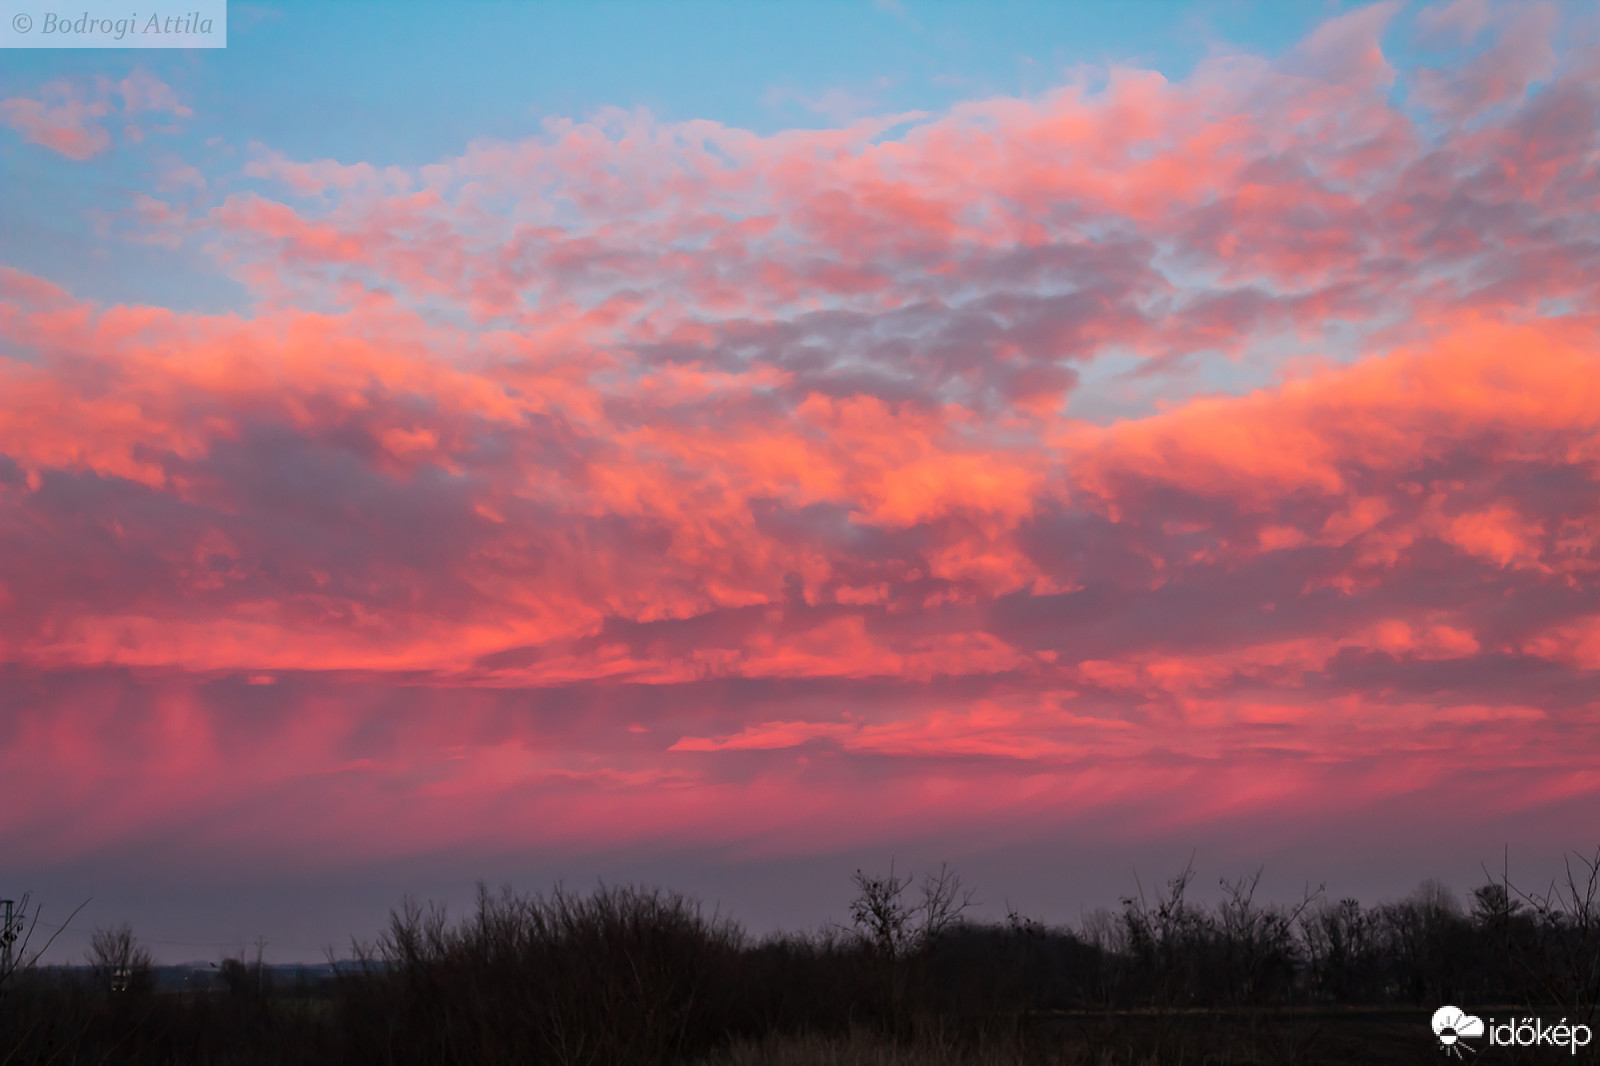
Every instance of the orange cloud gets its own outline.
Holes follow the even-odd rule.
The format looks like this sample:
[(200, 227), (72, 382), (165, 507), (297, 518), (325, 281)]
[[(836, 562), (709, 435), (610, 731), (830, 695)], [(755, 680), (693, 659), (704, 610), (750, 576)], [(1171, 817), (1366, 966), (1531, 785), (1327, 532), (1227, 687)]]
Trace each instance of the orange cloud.
[[(260, 840), (334, 854), (355, 838), (376, 857), (457, 841), (776, 840), (796, 848), (878, 840), (934, 826), (1103, 822), (1143, 833), (1234, 818), (1313, 818), (1409, 798), (1451, 812), (1508, 805), (1524, 784), (1552, 802), (1592, 793), (1600, 482), (1593, 72), (1547, 63), (1553, 29), (1497, 35), (1498, 81), (1476, 58), (1426, 81), (1437, 122), (1395, 103), (1398, 71), (1379, 47), (1392, 4), (1335, 18), (1286, 58), (1213, 57), (1183, 81), (1116, 67), (1103, 84), (773, 135), (612, 112), (416, 169), (290, 159), (259, 145), (241, 176), (134, 199), (139, 237), (200, 244), (252, 294), (250, 310), (218, 315), (96, 302), (15, 268), (0, 272), (0, 829), (35, 854), (74, 855), (179, 825), (199, 841)], [(0, 119), (76, 159), (106, 150), (110, 85), (98, 96), (64, 86), (0, 104)], [(127, 111), (187, 112), (173, 91), (140, 75), (119, 86)], [(1469, 3), (1424, 18), (1441, 34), (1488, 29)], [(315, 811), (312, 835), (279, 840), (286, 813)]]

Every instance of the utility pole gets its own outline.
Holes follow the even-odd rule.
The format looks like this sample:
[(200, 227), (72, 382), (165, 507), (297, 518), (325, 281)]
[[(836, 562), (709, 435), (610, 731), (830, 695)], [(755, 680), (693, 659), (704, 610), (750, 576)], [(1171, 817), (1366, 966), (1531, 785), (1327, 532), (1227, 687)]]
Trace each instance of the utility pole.
[(13, 915), (15, 901), (10, 899), (0, 900), (0, 938), (0, 978), (11, 972), (13, 943), (17, 935)]
[(263, 973), (263, 957), (265, 941), (264, 937), (258, 937), (256, 961), (257, 991), (257, 999), (261, 1000), (264, 988)]

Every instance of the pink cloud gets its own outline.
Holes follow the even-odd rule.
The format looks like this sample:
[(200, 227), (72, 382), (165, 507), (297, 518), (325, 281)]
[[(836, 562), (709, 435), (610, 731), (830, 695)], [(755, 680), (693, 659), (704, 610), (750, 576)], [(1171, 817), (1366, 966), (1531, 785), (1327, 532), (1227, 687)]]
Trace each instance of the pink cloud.
[(367, 163), (341, 164), (334, 160), (324, 160), (308, 163), (300, 163), (289, 160), (281, 154), (256, 146), (259, 154), (242, 168), (247, 176), (277, 181), (300, 195), (318, 195), (330, 191), (343, 191), (378, 186), (382, 180), (389, 180), (403, 189), (410, 185), (409, 180), (397, 167), (381, 171)]
[(39, 99), (28, 97), (12, 97), (0, 101), (0, 122), (22, 135), (27, 142), (41, 145), (72, 159), (84, 160), (110, 148), (110, 133), (97, 121), (111, 111), (110, 103), (99, 99), (86, 99), (69, 83), (57, 82), (43, 88)]
[(1490, 45), (1464, 66), (1437, 70), (1425, 68), (1417, 73), (1417, 96), (1420, 103), (1457, 122), (1474, 117), (1486, 109), (1518, 101), (1532, 83), (1549, 78), (1556, 70), (1557, 57), (1551, 39), (1560, 18), (1553, 4), (1530, 4), (1502, 13), (1500, 31)]
[[(373, 858), (461, 843), (780, 840), (791, 849), (876, 841), (943, 826), (1098, 824), (1133, 833), (1239, 818), (1309, 819), (1406, 800), (1454, 815), (1591, 791), (1600, 479), (1593, 75), (1547, 64), (1553, 30), (1496, 31), (1499, 82), (1473, 57), (1425, 84), (1465, 122), (1435, 124), (1394, 103), (1382, 38), (1394, 9), (1379, 4), (1326, 23), (1289, 60), (1212, 59), (1184, 81), (1117, 68), (1105, 84), (771, 136), (620, 111), (411, 171), (258, 152), (244, 175), (286, 186), (289, 203), (167, 166), (158, 180), (195, 200), (133, 199), (147, 233), (195, 235), (259, 300), (248, 314), (100, 304), (19, 270), (0, 272), (0, 535), (0, 818), (31, 855), (69, 856), (181, 827), (189, 839), (339, 855), (356, 840)], [(5, 113), (89, 139), (107, 110)], [(1113, 417), (1078, 405), (1153, 381), (1160, 402)], [(180, 111), (171, 91), (131, 77), (122, 90), (128, 109)]]
[(1416, 22), (1425, 42), (1434, 43), (1455, 40), (1469, 42), (1490, 24), (1491, 6), (1488, 0), (1449, 0), (1424, 7), (1417, 15)]
[(1383, 54), (1379, 39), (1400, 8), (1399, 0), (1384, 0), (1329, 19), (1316, 28), (1291, 54), (1286, 66), (1349, 88), (1365, 88), (1369, 86), (1387, 86), (1395, 78), (1395, 71)]
[[(178, 101), (175, 91), (150, 73), (138, 69), (114, 86), (103, 78), (92, 82), (54, 81), (40, 88), (38, 97), (20, 96), (0, 100), (0, 123), (18, 132), (30, 143), (39, 144), (74, 160), (86, 160), (112, 147), (110, 133), (101, 120), (113, 112), (112, 94), (121, 95), (124, 114), (167, 113), (182, 117), (192, 116), (192, 110)], [(145, 130), (138, 125), (128, 124), (123, 127), (125, 138), (134, 144), (145, 140)]]
[(167, 113), (179, 117), (192, 117), (193, 110), (182, 103), (172, 88), (147, 71), (138, 69), (116, 84), (116, 90), (123, 100), (123, 110), (128, 113), (152, 112)]

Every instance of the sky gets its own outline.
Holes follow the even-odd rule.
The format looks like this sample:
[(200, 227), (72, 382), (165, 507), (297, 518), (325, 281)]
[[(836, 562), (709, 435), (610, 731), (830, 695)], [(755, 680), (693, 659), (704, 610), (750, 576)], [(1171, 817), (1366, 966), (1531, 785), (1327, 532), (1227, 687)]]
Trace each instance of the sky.
[(1582, 4), (956, 4), (907, 1), (856, 4), (230, 4), (225, 50), (7, 50), (0, 93), (0, 894), (43, 900), (45, 929), (89, 898), (52, 956), (70, 961), (96, 925), (128, 920), (164, 961), (208, 957), (265, 938), (268, 958), (301, 961), (376, 929), (403, 894), (463, 903), (477, 878), (532, 889), (638, 879), (679, 887), (763, 930), (842, 919), (852, 870), (956, 865), (992, 915), (1012, 906), (1061, 922), (1177, 872), (1192, 855), (1205, 883), (1264, 867), (1271, 893), (1394, 898), (1431, 876), (1465, 889), (1504, 860), (1536, 882), (1570, 850), (1593, 852), (1600, 775), (1600, 18)]

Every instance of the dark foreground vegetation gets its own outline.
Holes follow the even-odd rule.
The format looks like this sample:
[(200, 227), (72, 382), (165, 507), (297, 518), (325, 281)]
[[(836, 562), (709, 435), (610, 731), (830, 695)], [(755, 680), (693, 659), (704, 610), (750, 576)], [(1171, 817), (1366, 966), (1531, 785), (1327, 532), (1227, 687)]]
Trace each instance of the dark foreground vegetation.
[[(1593, 1025), (1600, 994), (1600, 859), (1574, 858), (1568, 877), (1543, 892), (1523, 892), (1504, 878), (1488, 881), (1464, 902), (1432, 882), (1403, 900), (1372, 907), (1311, 893), (1295, 907), (1256, 901), (1257, 877), (1222, 883), (1220, 903), (1196, 904), (1190, 871), (1069, 928), (1049, 927), (1016, 913), (997, 925), (966, 920), (971, 897), (948, 871), (922, 878), (858, 875), (850, 926), (753, 940), (734, 923), (673, 892), (627, 887), (528, 896), (481, 890), (475, 910), (455, 921), (438, 908), (405, 903), (377, 942), (356, 946), (351, 958), (294, 978), (241, 957), (223, 960), (203, 985), (163, 979), (128, 928), (97, 931), (89, 967), (32, 966), (25, 950), (0, 978), (0, 1066), (31, 1064), (567, 1064), (954, 1064), (1337, 1063), (1446, 1061), (1427, 1024), (1435, 1007), (1454, 1003), (1483, 1015), (1534, 1014)], [(1488, 1062), (1595, 1061), (1594, 1051), (1480, 1049), (1467, 1058)]]

